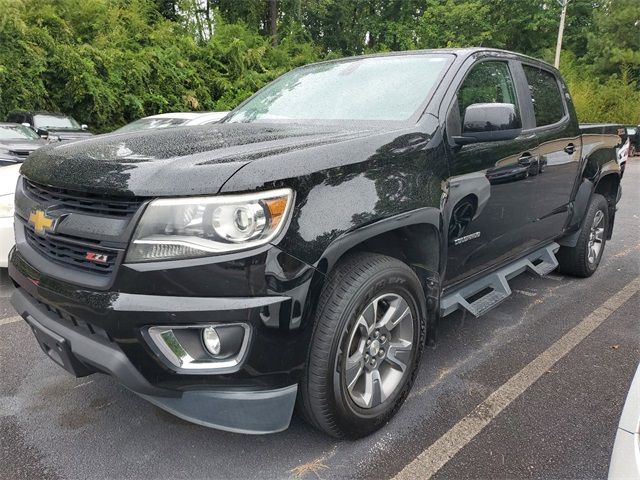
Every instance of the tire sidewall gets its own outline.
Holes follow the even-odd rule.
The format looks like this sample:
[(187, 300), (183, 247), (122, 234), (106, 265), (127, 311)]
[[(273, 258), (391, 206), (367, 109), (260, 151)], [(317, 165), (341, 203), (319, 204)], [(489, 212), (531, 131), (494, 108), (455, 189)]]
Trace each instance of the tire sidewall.
[[(387, 272), (380, 272), (363, 284), (358, 294), (354, 296), (345, 309), (335, 336), (331, 350), (331, 373), (329, 399), (333, 405), (337, 423), (341, 425), (342, 431), (353, 432), (359, 436), (376, 430), (394, 414), (404, 400), (412, 383), (424, 345), (425, 325), (416, 298), (421, 288), (418, 279), (397, 268)], [(394, 293), (403, 297), (411, 309), (414, 323), (413, 334), (414, 348), (402, 380), (392, 395), (381, 404), (371, 409), (363, 409), (355, 404), (347, 391), (343, 373), (344, 351), (347, 347), (349, 332), (366, 306), (375, 298), (386, 293)]]
[[(583, 234), (585, 239), (581, 246), (585, 251), (585, 266), (592, 275), (597, 269), (604, 253), (607, 239), (607, 235), (609, 224), (609, 215), (607, 202), (605, 198), (601, 196), (598, 196), (591, 206)], [(602, 211), (604, 215), (603, 223), (604, 231), (601, 247), (597, 257), (594, 262), (589, 262), (587, 249), (588, 245), (590, 232), (592, 227), (595, 216), (598, 211)]]

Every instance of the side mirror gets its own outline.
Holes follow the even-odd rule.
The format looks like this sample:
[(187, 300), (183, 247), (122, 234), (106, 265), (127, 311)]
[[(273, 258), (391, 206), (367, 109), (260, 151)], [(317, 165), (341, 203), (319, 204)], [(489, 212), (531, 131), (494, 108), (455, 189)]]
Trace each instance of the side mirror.
[(21, 125), (28, 128), (32, 128), (31, 124), (27, 122), (23, 122), (22, 124), (21, 122)]
[(522, 126), (521, 121), (517, 113), (515, 105), (506, 103), (479, 103), (468, 106), (465, 112), (463, 122), (462, 135), (453, 138), (457, 145), (462, 145), (480, 142), (487, 142), (516, 139), (522, 131)]
[(88, 125), (84, 124), (82, 124), (81, 127), (82, 130), (88, 130)]

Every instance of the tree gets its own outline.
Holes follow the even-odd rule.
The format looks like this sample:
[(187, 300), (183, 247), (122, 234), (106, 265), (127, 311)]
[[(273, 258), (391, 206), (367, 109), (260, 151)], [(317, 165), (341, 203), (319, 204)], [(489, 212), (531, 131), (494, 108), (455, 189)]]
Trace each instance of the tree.
[(465, 47), (478, 46), (486, 46), (494, 42), (494, 30), (490, 22), (491, 5), (483, 0), (474, 0), (470, 2), (463, 2), (459, 0), (429, 0), (424, 13), (418, 23), (417, 45), (421, 48)]
[(593, 65), (596, 73), (604, 78), (613, 74), (620, 74), (625, 68), (629, 68), (629, 73), (637, 79), (640, 74), (640, 2), (636, 0), (607, 0), (593, 15), (593, 30), (588, 36), (588, 46), (587, 61)]
[[(0, 0), (0, 118), (13, 109), (47, 109), (67, 112), (103, 132), (142, 116), (170, 111), (231, 109), (270, 80), (296, 66), (322, 59), (380, 51), (455, 46), (482, 46), (504, 48), (552, 60), (560, 8), (555, 0), (211, 0)], [(640, 111), (637, 84), (640, 73), (640, 2), (636, 0), (571, 0), (566, 24), (562, 69), (570, 84), (581, 118), (595, 121), (614, 118), (637, 122)]]

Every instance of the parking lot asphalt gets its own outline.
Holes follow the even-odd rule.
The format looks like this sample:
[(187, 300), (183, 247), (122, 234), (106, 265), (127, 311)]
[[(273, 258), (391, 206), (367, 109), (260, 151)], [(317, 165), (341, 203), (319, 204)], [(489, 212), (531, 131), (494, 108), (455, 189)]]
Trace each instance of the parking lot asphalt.
[[(0, 271), (0, 479), (52, 478), (79, 479), (92, 478), (311, 478), (390, 478), (409, 465), (416, 476), (440, 478), (605, 478), (618, 420), (636, 366), (640, 361), (640, 294), (633, 292), (640, 276), (640, 158), (629, 160), (613, 238), (608, 244), (598, 272), (587, 280), (552, 274), (541, 279), (525, 273), (511, 282), (515, 294), (478, 320), (458, 312), (443, 320), (437, 345), (426, 350), (414, 389), (396, 417), (378, 433), (358, 441), (337, 441), (318, 433), (296, 417), (287, 431), (269, 436), (248, 436), (217, 431), (184, 422), (138, 398), (106, 375), (74, 379), (41, 353), (26, 324), (16, 317), (8, 301), (12, 290), (5, 271)], [(502, 407), (476, 413), (494, 397), (503, 399)], [(539, 377), (526, 377), (541, 365), (549, 365)], [(523, 385), (521, 393), (514, 394), (513, 382)], [(473, 431), (464, 425), (481, 425)]]

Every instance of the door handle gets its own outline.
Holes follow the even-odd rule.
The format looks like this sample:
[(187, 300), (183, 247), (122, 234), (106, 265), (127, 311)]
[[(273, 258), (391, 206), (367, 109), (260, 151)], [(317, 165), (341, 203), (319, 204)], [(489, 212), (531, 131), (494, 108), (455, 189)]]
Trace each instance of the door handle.
[(574, 153), (576, 149), (574, 144), (573, 143), (569, 143), (564, 149), (565, 152), (570, 155)]

